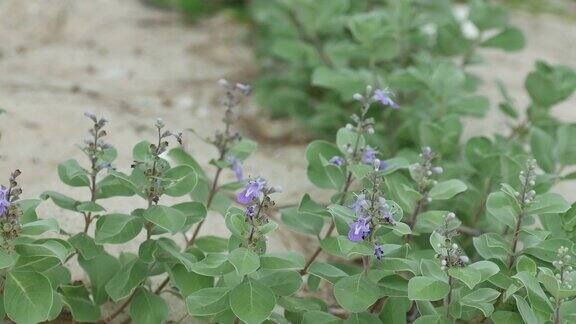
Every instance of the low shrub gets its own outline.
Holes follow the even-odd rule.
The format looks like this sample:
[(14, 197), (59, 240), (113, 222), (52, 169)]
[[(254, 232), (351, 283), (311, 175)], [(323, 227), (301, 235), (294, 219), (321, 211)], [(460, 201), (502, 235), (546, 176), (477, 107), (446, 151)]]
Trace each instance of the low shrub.
[[(251, 87), (222, 81), (224, 110), (223, 129), (207, 140), (219, 153), (210, 163), (214, 172), (211, 177), (188, 152), (176, 145), (184, 140), (181, 133), (170, 131), (161, 119), (156, 122), (157, 138), (135, 144), (130, 172), (120, 172), (114, 164), (116, 150), (105, 142), (107, 121), (87, 112), (92, 127), (82, 148), (87, 164), (68, 159), (57, 167), (62, 183), (83, 191), (85, 198), (75, 198), (48, 190), (40, 197), (83, 218), (85, 226), (78, 234), (60, 229), (57, 217), (40, 217), (35, 211), (40, 199), (22, 199), (17, 170), (0, 191), (1, 239), (0, 265), (3, 275), (3, 310), (8, 318), (19, 323), (35, 323), (70, 316), (77, 322), (115, 323), (129, 315), (123, 322), (162, 323), (170, 316), (165, 294), (175, 295), (186, 304), (187, 314), (176, 322), (196, 320), (223, 323), (338, 323), (458, 322), (563, 323), (573, 322), (576, 310), (573, 263), (575, 210), (561, 195), (549, 191), (556, 182), (571, 178), (560, 171), (576, 163), (573, 124), (539, 128), (527, 123), (530, 145), (525, 146), (523, 132), (515, 132), (508, 138), (471, 138), (465, 145), (436, 143), (418, 151), (407, 149), (388, 159), (368, 143), (378, 125), (371, 114), (382, 109), (394, 114), (404, 109), (385, 91), (370, 87), (352, 96), (360, 108), (347, 125), (337, 130), (335, 142), (316, 140), (307, 147), (308, 178), (316, 187), (334, 192), (330, 201), (318, 201), (306, 193), (297, 206), (277, 209), (273, 200), (279, 188), (263, 177), (244, 178), (242, 164), (257, 146), (234, 131), (238, 103)], [(267, 240), (281, 225), (301, 234), (318, 238), (318, 243), (308, 255), (292, 251), (267, 251)], [(535, 97), (531, 113), (568, 96), (560, 85), (564, 69), (540, 64), (526, 83), (551, 81), (555, 92)], [(230, 234), (227, 238), (201, 235), (205, 218), (223, 216)], [(107, 198), (126, 199), (128, 206), (133, 206), (132, 197), (141, 197), (143, 206), (125, 214), (105, 208)], [(106, 251), (106, 246), (132, 243), (142, 231), (147, 235), (136, 253), (123, 252), (116, 256)], [(74, 257), (85, 272), (85, 280), (72, 282), (68, 265)], [(237, 180), (231, 183), (221, 183), (222, 173), (231, 172)], [(182, 197), (182, 202), (169, 206), (165, 197)], [(182, 247), (173, 239), (176, 234), (186, 238)], [(102, 305), (111, 302), (114, 310), (104, 313)], [(511, 100), (506, 109), (514, 116)], [(445, 162), (444, 155), (453, 156), (452, 162)], [(557, 123), (547, 116), (544, 124)]]

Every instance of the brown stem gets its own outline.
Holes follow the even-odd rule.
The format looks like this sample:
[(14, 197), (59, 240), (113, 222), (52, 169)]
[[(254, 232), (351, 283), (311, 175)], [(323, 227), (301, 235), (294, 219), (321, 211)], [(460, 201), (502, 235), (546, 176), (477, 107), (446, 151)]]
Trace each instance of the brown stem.
[(556, 301), (556, 306), (554, 312), (554, 319), (553, 323), (556, 324), (560, 324), (560, 302), (558, 301)]
[(135, 296), (137, 289), (135, 289), (130, 295), (118, 309), (112, 314), (105, 319), (104, 318), (104, 323), (109, 323), (122, 313), (123, 311), (130, 303)]
[[(322, 249), (319, 245), (310, 258), (306, 261), (304, 268), (300, 272), (301, 275), (305, 275), (311, 265), (319, 255)], [(352, 182), (352, 174), (353, 173), (349, 172), (344, 188), (342, 192), (342, 196), (338, 204), (342, 204), (344, 203), (350, 186)], [(331, 235), (335, 228), (334, 222), (332, 221), (328, 230), (323, 239), (325, 239)]]
[(376, 303), (375, 303), (370, 307), (369, 311), (373, 314), (377, 314), (381, 312), (385, 301), (387, 297), (385, 296), (386, 297), (379, 298)]
[(488, 178), (485, 182), (484, 191), (482, 197), (483, 197), (472, 218), (472, 226), (476, 226), (480, 216), (485, 209), (487, 200), (487, 198), (490, 192), (491, 182), (492, 178)]
[(446, 316), (449, 320), (451, 318), (450, 311), (450, 306), (452, 299), (452, 293), (453, 279), (449, 274), (448, 276), (449, 291), (444, 301), (444, 305), (446, 310)]

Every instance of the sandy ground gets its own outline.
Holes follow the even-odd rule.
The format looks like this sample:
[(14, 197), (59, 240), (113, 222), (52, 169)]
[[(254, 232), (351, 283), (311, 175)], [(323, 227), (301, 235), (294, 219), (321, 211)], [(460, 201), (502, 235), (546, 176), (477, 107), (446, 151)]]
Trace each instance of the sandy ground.
[[(7, 110), (7, 114), (0, 116), (0, 129), (3, 134), (0, 144), (0, 176), (7, 177), (12, 169), (19, 168), (24, 172), (21, 179), (27, 197), (36, 197), (45, 190), (56, 190), (80, 199), (88, 199), (88, 192), (69, 188), (59, 182), (56, 170), (57, 164), (71, 157), (84, 161), (76, 145), (82, 142), (89, 124), (83, 115), (83, 111), (89, 110), (110, 119), (108, 140), (119, 149), (118, 167), (122, 170), (129, 170), (132, 146), (141, 140), (153, 138), (153, 124), (156, 117), (162, 117), (172, 130), (191, 128), (202, 134), (211, 134), (219, 124), (222, 110), (218, 105), (219, 90), (215, 81), (222, 77), (238, 80), (254, 75), (251, 51), (244, 41), (251, 36), (246, 29), (221, 15), (192, 26), (181, 24), (174, 14), (144, 7), (136, 0), (101, 0), (85, 1), (63, 0), (0, 0), (0, 107)], [(473, 69), (486, 80), (481, 91), (492, 98), (498, 97), (494, 80), (502, 79), (522, 106), (529, 100), (523, 90), (523, 80), (536, 58), (576, 66), (576, 25), (551, 16), (534, 17), (527, 14), (516, 14), (513, 21), (527, 33), (528, 47), (520, 53), (509, 55), (494, 51), (485, 51), (486, 64)], [(315, 191), (305, 178), (304, 146), (265, 145), (246, 166), (248, 174), (261, 175), (286, 189), (278, 198), (279, 205), (297, 202), (302, 193)], [(81, 231), (82, 217), (60, 210), (49, 201), (39, 207), (40, 217), (56, 217), (64, 229), (72, 232)], [(492, 110), (489, 122), (471, 121), (468, 134), (488, 133), (505, 128), (498, 111)], [(189, 134), (184, 145), (206, 166), (216, 152)], [(307, 241), (293, 238), (283, 231), (271, 240), (271, 249), (305, 249)], [(115, 200), (103, 202), (109, 211), (127, 212), (144, 204), (135, 198), (130, 204)], [(224, 235), (227, 231), (220, 216), (210, 214), (205, 233)], [(557, 115), (576, 123), (576, 98), (555, 109)], [(108, 246), (110, 251), (136, 251), (137, 244)], [(564, 185), (557, 189), (576, 200), (576, 187)], [(180, 303), (171, 303), (171, 314), (175, 319), (183, 311)], [(73, 276), (78, 279), (82, 277), (77, 265), (73, 263)], [(249, 101), (244, 109), (254, 109), (254, 103)]]

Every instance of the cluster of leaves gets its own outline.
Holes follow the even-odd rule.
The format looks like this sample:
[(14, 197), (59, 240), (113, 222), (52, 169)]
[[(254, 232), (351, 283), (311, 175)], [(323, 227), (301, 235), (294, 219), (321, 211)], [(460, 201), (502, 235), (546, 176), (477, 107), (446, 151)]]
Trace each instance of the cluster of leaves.
[(158, 8), (176, 11), (181, 14), (183, 18), (188, 21), (194, 21), (207, 15), (212, 14), (220, 10), (228, 8), (233, 9), (240, 13), (244, 12), (245, 4), (245, 0), (141, 0), (144, 4)]
[(482, 61), (477, 52), (477, 48), (494, 48), (509, 52), (524, 48), (524, 37), (520, 31), (509, 24), (507, 12), (503, 7), (481, 0), (471, 0), (468, 4), (468, 11), (456, 9), (451, 0), (430, 1), (412, 0), (389, 1), (379, 0), (290, 0), (252, 1), (251, 11), (258, 28), (257, 51), (259, 55), (262, 74), (256, 84), (255, 96), (263, 107), (268, 108), (274, 117), (292, 117), (302, 123), (304, 129), (329, 136), (344, 122), (353, 110), (352, 94), (363, 91), (365, 84), (387, 85), (394, 89), (406, 110), (398, 114), (384, 113), (386, 123), (379, 124), (377, 140), (391, 153), (409, 144), (418, 148), (420, 136), (425, 137), (430, 128), (448, 123), (447, 118), (459, 120), (462, 116), (483, 117), (488, 109), (488, 98), (475, 93), (480, 81), (475, 75), (466, 71), (466, 66)]
[[(495, 323), (569, 323), (576, 320), (576, 288), (573, 278), (576, 205), (571, 206), (559, 195), (548, 191), (557, 181), (570, 178), (559, 171), (576, 163), (573, 158), (576, 149), (570, 125), (560, 125), (544, 112), (569, 95), (560, 85), (565, 69), (542, 65), (528, 77), (527, 84), (550, 81), (558, 92), (530, 92), (534, 100), (528, 110), (551, 127), (536, 128), (529, 117), (513, 129), (529, 129), (528, 136), (516, 130), (509, 139), (476, 137), (463, 144), (455, 143), (452, 159), (443, 160), (442, 146), (435, 142), (419, 151), (405, 149), (390, 159), (368, 144), (376, 124), (370, 113), (391, 107), (384, 92), (368, 87), (364, 93), (353, 95), (362, 107), (346, 126), (338, 130), (335, 143), (320, 140), (310, 143), (307, 149), (308, 178), (316, 187), (335, 192), (329, 202), (315, 201), (310, 194), (304, 194), (298, 206), (279, 209), (281, 223), (299, 234), (319, 238), (317, 249), (308, 256), (295, 252), (267, 252), (267, 238), (280, 226), (271, 195), (279, 190), (261, 178), (243, 179), (241, 164), (257, 146), (233, 132), (234, 109), (250, 90), (246, 85), (224, 82), (225, 128), (213, 137), (204, 139), (215, 146), (219, 156), (211, 161), (215, 176), (210, 178), (191, 155), (180, 147), (168, 149), (171, 138), (180, 143), (183, 135), (169, 131), (161, 120), (156, 122), (157, 137), (153, 144), (145, 140), (134, 147), (131, 173), (120, 172), (113, 166), (117, 151), (104, 141), (106, 120), (87, 113), (93, 125), (82, 149), (89, 163), (87, 168), (74, 159), (61, 163), (57, 170), (62, 183), (85, 190), (89, 199), (79, 199), (48, 190), (41, 197), (85, 219), (84, 231), (72, 234), (60, 228), (57, 218), (39, 218), (35, 210), (41, 199), (20, 200), (19, 171), (12, 174), (9, 187), (0, 189), (2, 296), (3, 313), (17, 323), (32, 323), (51, 320), (68, 313), (75, 321), (115, 323), (128, 314), (127, 323), (162, 323), (168, 320), (169, 308), (162, 294), (170, 293), (186, 303), (187, 313), (178, 322), (192, 318), (217, 323), (377, 323), (481, 321), (489, 320)], [(200, 234), (209, 210), (221, 214), (230, 233), (229, 237), (204, 236)], [(129, 207), (135, 204), (131, 197), (140, 197), (143, 206), (127, 213), (106, 210), (105, 201), (110, 198), (125, 199)], [(139, 240), (138, 253), (121, 252), (117, 257), (107, 252), (106, 245), (120, 245)], [(68, 262), (75, 258), (87, 275), (83, 281), (72, 281)], [(222, 171), (233, 169), (237, 181), (220, 184)], [(166, 197), (180, 197), (183, 201), (172, 206), (164, 203)], [(504, 109), (514, 116), (515, 108), (510, 97)], [(104, 315), (102, 305), (112, 302), (115, 310)], [(185, 239), (182, 247), (173, 236), (179, 234)]]

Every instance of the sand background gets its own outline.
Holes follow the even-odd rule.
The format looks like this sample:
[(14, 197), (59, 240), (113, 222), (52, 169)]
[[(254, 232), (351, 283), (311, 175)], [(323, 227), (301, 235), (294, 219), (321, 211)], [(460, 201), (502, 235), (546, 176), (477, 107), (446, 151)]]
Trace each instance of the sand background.
[[(219, 88), (215, 82), (222, 77), (234, 80), (250, 80), (256, 76), (253, 54), (248, 44), (251, 36), (248, 29), (237, 22), (229, 14), (220, 14), (189, 26), (178, 19), (177, 14), (145, 7), (138, 0), (26, 0), (0, 0), (0, 107), (8, 111), (0, 117), (0, 177), (7, 177), (11, 170), (18, 168), (24, 171), (21, 180), (26, 197), (36, 197), (45, 190), (54, 190), (85, 200), (89, 198), (87, 190), (69, 188), (59, 181), (56, 170), (58, 163), (72, 157), (85, 161), (76, 145), (82, 142), (90, 125), (82, 113), (87, 110), (110, 119), (108, 141), (119, 150), (117, 165), (121, 171), (130, 168), (132, 146), (143, 139), (153, 139), (155, 117), (162, 117), (170, 128), (175, 130), (192, 128), (201, 134), (211, 134), (220, 124), (222, 108), (218, 105)], [(522, 85), (535, 60), (542, 59), (554, 64), (564, 64), (576, 68), (576, 25), (573, 20), (550, 15), (535, 15), (525, 12), (514, 12), (511, 19), (527, 35), (527, 47), (522, 51), (512, 55), (490, 50), (481, 51), (487, 63), (472, 69), (484, 79), (481, 92), (491, 98), (494, 107), (498, 95), (495, 80), (501, 79), (522, 108), (529, 101)], [(296, 203), (303, 192), (315, 193), (321, 196), (306, 179), (304, 152), (305, 146), (280, 143), (261, 144), (258, 151), (246, 165), (247, 174), (264, 176), (285, 189), (276, 201), (280, 204)], [(56, 217), (63, 228), (71, 232), (81, 231), (83, 218), (60, 209), (45, 201), (38, 210), (41, 217)], [(489, 134), (507, 129), (501, 114), (493, 107), (488, 119), (481, 122), (470, 120), (466, 135)], [(271, 250), (307, 250), (307, 242), (284, 230), (271, 239)], [(205, 167), (216, 152), (190, 134), (185, 137), (185, 146)], [(103, 204), (110, 210), (124, 213), (145, 204), (136, 198), (127, 204), (125, 200), (107, 200)], [(576, 97), (553, 109), (555, 114), (567, 121), (576, 122)], [(226, 235), (227, 231), (220, 216), (210, 215), (205, 234)], [(559, 185), (555, 190), (576, 201), (576, 183)], [(114, 253), (137, 250), (137, 241), (131, 244), (107, 247)], [(183, 309), (180, 302), (171, 302), (171, 317), (178, 318)], [(245, 114), (250, 115), (256, 112), (256, 102), (249, 100), (244, 104)], [(77, 264), (72, 260), (74, 278), (83, 279)]]

